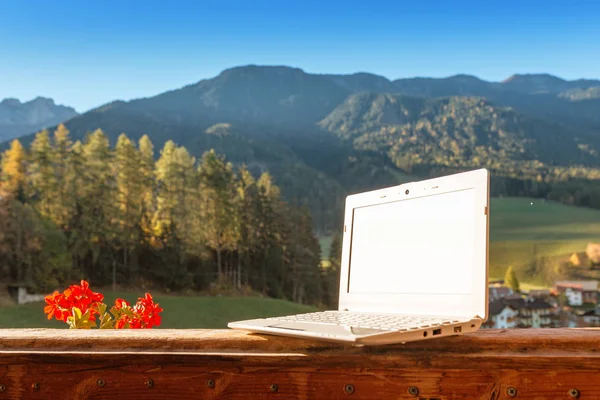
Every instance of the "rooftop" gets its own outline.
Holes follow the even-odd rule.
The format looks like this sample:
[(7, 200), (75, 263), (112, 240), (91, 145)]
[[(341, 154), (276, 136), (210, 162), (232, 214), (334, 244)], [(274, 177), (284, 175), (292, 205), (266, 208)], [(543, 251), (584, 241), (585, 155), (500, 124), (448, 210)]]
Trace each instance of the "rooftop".
[(504, 303), (510, 306), (515, 309), (528, 309), (532, 310), (543, 309), (548, 309), (553, 307), (552, 305), (542, 298), (533, 298), (512, 297), (503, 299)]
[(597, 291), (598, 289), (598, 281), (596, 280), (588, 280), (584, 281), (559, 281), (555, 282), (555, 287), (560, 287), (558, 286), (567, 287), (580, 287), (582, 290), (587, 291)]

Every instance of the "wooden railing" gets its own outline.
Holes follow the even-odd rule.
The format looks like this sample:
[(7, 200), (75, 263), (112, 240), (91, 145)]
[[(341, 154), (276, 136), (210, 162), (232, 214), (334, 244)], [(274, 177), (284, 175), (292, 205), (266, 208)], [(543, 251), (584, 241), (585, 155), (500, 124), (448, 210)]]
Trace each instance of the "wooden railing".
[(470, 399), (600, 399), (600, 329), (495, 330), (401, 345), (359, 348), (321, 342), (270, 336), (251, 335), (229, 330), (155, 330), (99, 331), (34, 329), (30, 330), (0, 330), (0, 399), (249, 399), (348, 399)]

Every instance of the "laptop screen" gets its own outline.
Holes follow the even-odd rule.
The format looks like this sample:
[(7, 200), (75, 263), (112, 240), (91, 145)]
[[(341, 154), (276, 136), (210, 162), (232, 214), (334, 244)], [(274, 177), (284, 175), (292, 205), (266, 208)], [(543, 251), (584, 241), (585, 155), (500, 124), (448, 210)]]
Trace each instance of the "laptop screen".
[(458, 191), (362, 207), (355, 208), (353, 216), (348, 292), (352, 294), (469, 294), (472, 290), (475, 263), (473, 249), (475, 241), (476, 222), (475, 211), (475, 189), (468, 189)]

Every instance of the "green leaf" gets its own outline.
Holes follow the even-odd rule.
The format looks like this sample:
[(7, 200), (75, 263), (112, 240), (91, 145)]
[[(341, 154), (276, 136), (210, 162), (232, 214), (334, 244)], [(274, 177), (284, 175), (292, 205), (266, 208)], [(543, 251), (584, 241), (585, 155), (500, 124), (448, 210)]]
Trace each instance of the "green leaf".
[[(100, 326), (99, 329), (113, 329), (114, 327), (114, 321), (109, 313), (105, 312), (106, 313), (102, 314), (102, 318), (100, 322)], [(106, 306), (103, 308), (106, 309)]]
[(120, 316), (124, 314), (132, 318), (134, 314), (131, 308), (118, 308), (114, 306), (110, 309), (110, 313), (114, 316), (115, 319), (119, 319)]
[(87, 310), (83, 315), (81, 311), (78, 307), (73, 307), (72, 314), (73, 312), (73, 316), (68, 318), (68, 323), (71, 329), (89, 329), (96, 325), (93, 322), (89, 320), (91, 315), (91, 310)]
[(96, 303), (96, 307), (95, 308), (98, 312), (100, 315), (104, 315), (106, 313), (107, 305), (103, 303)]

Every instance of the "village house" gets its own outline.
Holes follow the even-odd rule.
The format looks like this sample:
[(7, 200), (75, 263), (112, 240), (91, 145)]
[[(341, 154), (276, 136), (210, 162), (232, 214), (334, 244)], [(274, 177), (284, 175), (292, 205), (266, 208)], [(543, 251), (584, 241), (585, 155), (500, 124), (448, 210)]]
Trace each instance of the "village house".
[(529, 297), (525, 298), (518, 296), (513, 296), (502, 300), (504, 304), (510, 306), (513, 310), (518, 310), (518, 314), (516, 318), (516, 327), (523, 328), (547, 328), (555, 326), (556, 315), (555, 314), (555, 307), (545, 299)]
[(512, 289), (505, 286), (490, 286), (488, 290), (489, 301), (491, 302), (492, 301), (504, 298), (509, 297), (514, 295), (514, 291)]
[(489, 318), (483, 326), (485, 328), (501, 329), (516, 328), (517, 324), (519, 311), (511, 305), (507, 304), (502, 299), (498, 299), (489, 303)]
[(598, 281), (594, 280), (590, 280), (588, 281), (557, 281), (554, 286), (554, 289), (557, 295), (565, 294), (568, 304), (571, 306), (581, 306), (585, 303), (598, 304)]
[(581, 327), (585, 324), (583, 317), (576, 314), (570, 306), (564, 306), (558, 309), (558, 318), (555, 322), (557, 323), (552, 327), (566, 327), (570, 328)]
[(567, 303), (572, 306), (582, 306), (583, 304), (583, 289), (579, 286), (566, 286), (565, 288), (564, 295), (565, 293), (567, 299)]
[(504, 287), (504, 280), (491, 280), (488, 282), (488, 286), (491, 288), (492, 287)]
[(550, 300), (552, 296), (551, 290), (547, 289), (534, 289), (527, 292), (527, 296), (529, 297), (536, 298), (541, 298), (546, 300)]
[(526, 298), (523, 303), (519, 311), (520, 322), (523, 327), (540, 328), (545, 328), (552, 327), (552, 324), (554, 315), (553, 311), (554, 307), (544, 299), (538, 298)]
[(589, 327), (600, 327), (600, 308), (595, 308), (597, 309), (587, 311), (583, 313), (582, 314), (581, 316), (583, 320), (584, 326)]

